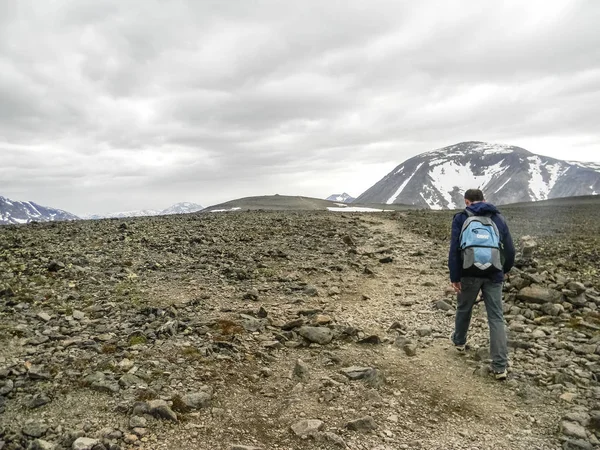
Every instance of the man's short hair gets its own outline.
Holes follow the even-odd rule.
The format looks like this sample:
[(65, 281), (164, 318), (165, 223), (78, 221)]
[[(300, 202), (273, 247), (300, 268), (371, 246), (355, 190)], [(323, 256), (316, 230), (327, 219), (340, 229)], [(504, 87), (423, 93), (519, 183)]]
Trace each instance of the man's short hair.
[(465, 192), (464, 197), (465, 199), (470, 201), (473, 202), (484, 201), (484, 197), (483, 192), (479, 189), (470, 189)]

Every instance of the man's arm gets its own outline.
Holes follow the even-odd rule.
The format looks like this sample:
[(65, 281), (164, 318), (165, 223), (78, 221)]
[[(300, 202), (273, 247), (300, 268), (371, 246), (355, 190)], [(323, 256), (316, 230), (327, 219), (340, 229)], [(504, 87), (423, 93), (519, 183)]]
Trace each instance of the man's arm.
[(504, 263), (503, 270), (505, 274), (509, 272), (514, 265), (515, 259), (515, 249), (512, 237), (507, 223), (505, 219), (501, 216), (503, 227), (502, 237), (501, 237), (504, 248), (504, 256), (505, 260)]
[(461, 213), (455, 215), (453, 220), (448, 262), (448, 267), (450, 271), (450, 278), (452, 283), (459, 283), (461, 279), (462, 263), (460, 255), (459, 242), (462, 225), (461, 220)]

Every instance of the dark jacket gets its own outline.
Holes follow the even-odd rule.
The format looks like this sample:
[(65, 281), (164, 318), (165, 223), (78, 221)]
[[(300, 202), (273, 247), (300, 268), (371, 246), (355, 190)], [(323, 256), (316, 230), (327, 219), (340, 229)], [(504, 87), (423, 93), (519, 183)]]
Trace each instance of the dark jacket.
[[(498, 228), (501, 241), (504, 247), (504, 263), (503, 272), (508, 273), (514, 265), (515, 255), (515, 251), (513, 241), (507, 224), (504, 218), (495, 206), (489, 203), (483, 202), (479, 202), (473, 204), (467, 208), (476, 215), (482, 215), (491, 214), (492, 219)], [(452, 226), (452, 230), (448, 265), (450, 272), (451, 282), (460, 282), (462, 275), (462, 263), (460, 247), (460, 235), (463, 226), (468, 217), (467, 212), (463, 211), (454, 216)], [(494, 282), (502, 282), (504, 277), (504, 273), (498, 273), (487, 276)]]

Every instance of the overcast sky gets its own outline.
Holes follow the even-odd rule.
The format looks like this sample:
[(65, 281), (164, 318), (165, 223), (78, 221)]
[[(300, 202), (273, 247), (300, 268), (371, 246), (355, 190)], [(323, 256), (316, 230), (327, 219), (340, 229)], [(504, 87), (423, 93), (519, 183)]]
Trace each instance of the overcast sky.
[(537, 153), (565, 159), (600, 162), (600, 1), (464, 1), (182, 0), (98, 0), (48, 1), (2, 0), (0, 4), (0, 195), (17, 200), (31, 200), (78, 214), (150, 208), (160, 209), (180, 201), (192, 201), (206, 206), (239, 197), (280, 193), (321, 197), (344, 191), (357, 196), (406, 159), (420, 153), (471, 139), (516, 145)]

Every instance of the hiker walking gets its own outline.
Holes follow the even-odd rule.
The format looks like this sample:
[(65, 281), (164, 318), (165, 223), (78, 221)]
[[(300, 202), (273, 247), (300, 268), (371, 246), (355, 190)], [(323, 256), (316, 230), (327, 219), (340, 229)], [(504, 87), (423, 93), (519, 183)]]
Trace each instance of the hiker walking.
[(467, 346), (467, 335), (471, 320), (473, 307), (478, 295), (481, 291), (486, 309), (490, 334), (490, 353), (493, 371), (496, 379), (503, 380), (507, 378), (507, 343), (502, 304), (502, 289), (504, 277), (513, 267), (515, 256), (513, 241), (506, 221), (495, 206), (485, 201), (482, 191), (478, 189), (470, 189), (464, 194), (466, 209), (455, 215), (453, 221), (448, 265), (452, 284), (458, 296), (458, 301), (455, 320), (455, 329), (451, 338), (457, 350), (463, 352)]

